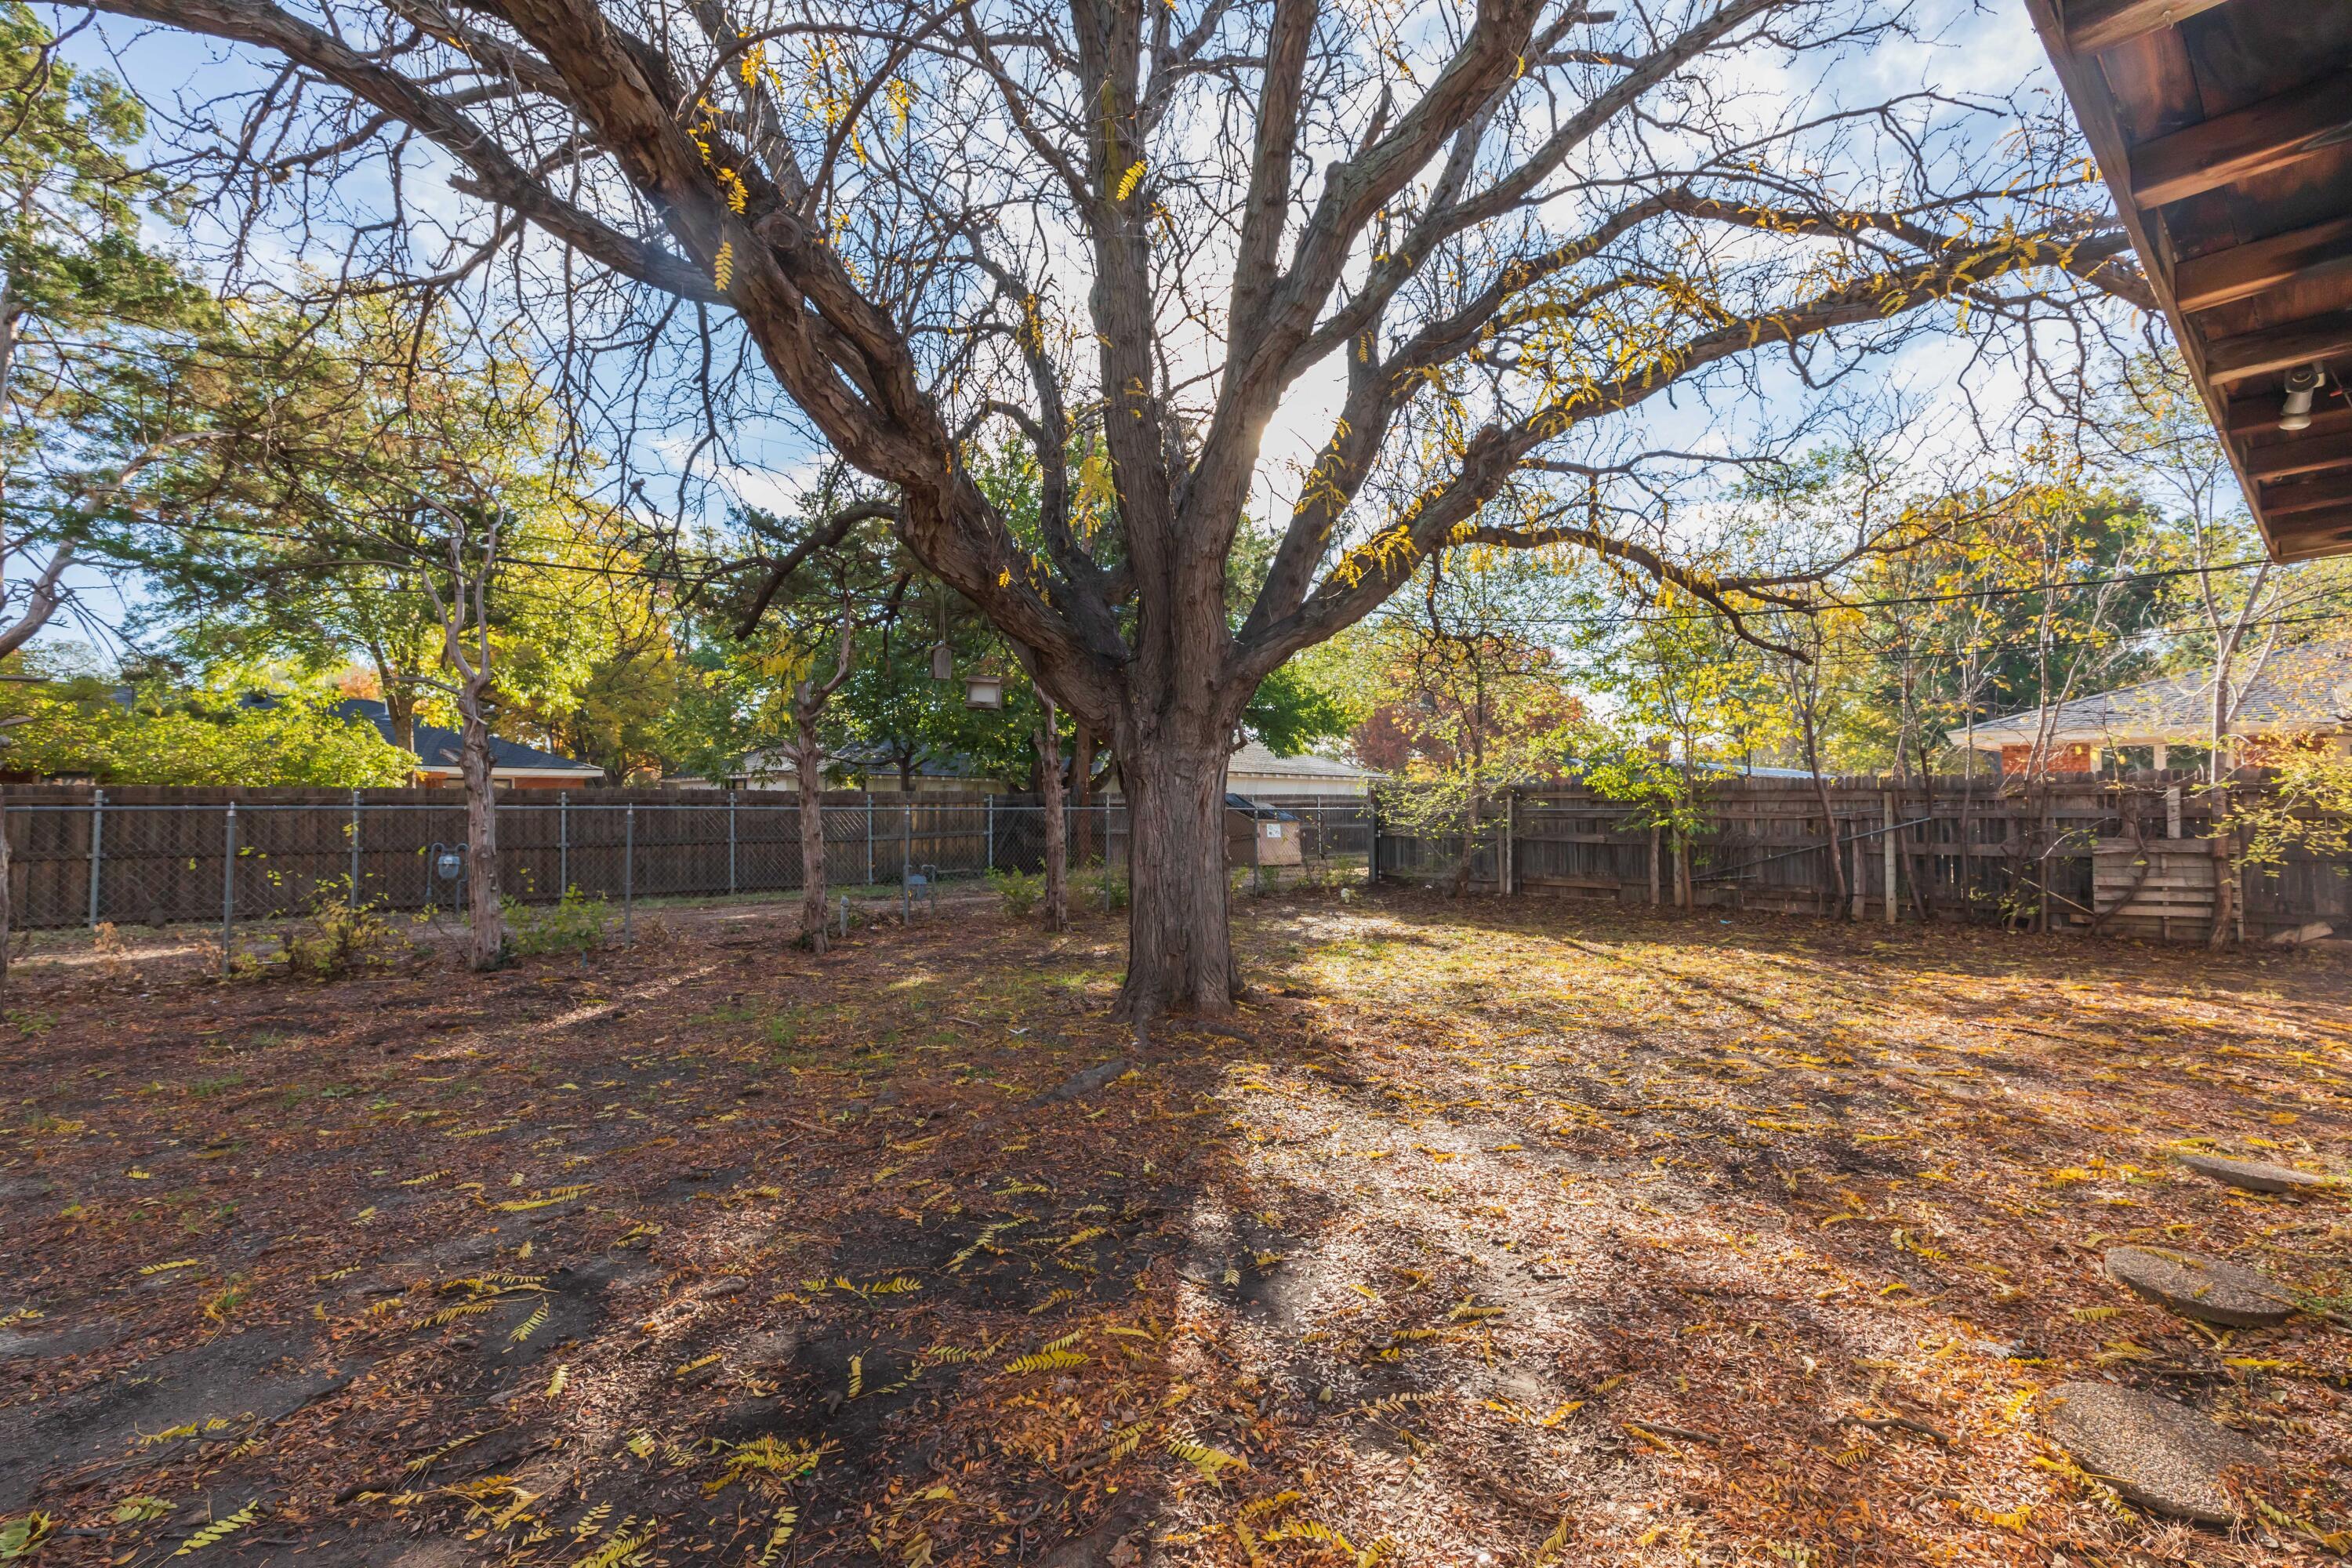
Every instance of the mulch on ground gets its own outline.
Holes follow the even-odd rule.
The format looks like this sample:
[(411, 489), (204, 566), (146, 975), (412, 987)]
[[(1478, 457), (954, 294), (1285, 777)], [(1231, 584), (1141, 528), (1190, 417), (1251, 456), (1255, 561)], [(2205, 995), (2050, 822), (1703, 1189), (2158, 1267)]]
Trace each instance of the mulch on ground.
[[(1080, 1564), (2276, 1563), (2352, 1545), (2343, 1317), (2352, 1310), (2352, 1230), (2340, 1196), (2240, 1193), (2177, 1164), (2196, 1151), (2346, 1171), (2352, 964), (2329, 950), (2221, 954), (2080, 940), (1391, 894), (1239, 904), (1253, 1000), (1230, 1026), (1158, 1026), (1142, 1043), (1108, 1019), (1124, 932), (1098, 916), (1061, 938), (967, 907), (813, 957), (789, 950), (779, 910), (477, 978), (433, 959), (323, 985), (113, 967), (19, 979), (0, 1027), (0, 1520), (38, 1515), (39, 1563), (687, 1563)], [(2179, 1399), (2262, 1446), (2235, 1527), (2165, 1522), (2137, 1511), (2048, 1442), (2036, 1398), (2069, 1379), (2109, 1380)], [(2124, 1244), (2196, 1251), (2261, 1270), (2305, 1309), (2277, 1328), (2221, 1330), (2177, 1318), (2105, 1276), (2100, 1254)]]

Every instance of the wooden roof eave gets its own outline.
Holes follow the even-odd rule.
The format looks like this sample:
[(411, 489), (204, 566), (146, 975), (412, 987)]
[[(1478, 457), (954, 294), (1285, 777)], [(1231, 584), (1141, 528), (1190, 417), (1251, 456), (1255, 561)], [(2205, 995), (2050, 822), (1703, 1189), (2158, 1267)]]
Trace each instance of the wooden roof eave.
[[(2092, 80), (2084, 61), (2078, 58), (2053, 0), (2025, 0), (2026, 7), (2092, 150), (2121, 219), (2190, 371), (2191, 378), (2218, 432), (2228, 427), (2228, 402), (2217, 394), (2202, 362), (2201, 345), (2179, 306), (2168, 255), (2151, 242), (2145, 216), (2133, 199), (2130, 161), (2122, 131), (2110, 109), (2105, 85)], [(2277, 552), (2269, 525), (2260, 513), (2257, 490), (2242, 465), (2236, 442), (2225, 439), (2221, 442), (2268, 546)]]
[[(2027, 9), (2074, 110), (2272, 554), (2286, 561), (2352, 552), (2352, 405), (2343, 395), (2352, 370), (2352, 12), (2315, 12), (2307, 0), (2026, 0)], [(2316, 362), (2330, 372), (2310, 428), (2290, 435), (2279, 426), (2285, 370)]]

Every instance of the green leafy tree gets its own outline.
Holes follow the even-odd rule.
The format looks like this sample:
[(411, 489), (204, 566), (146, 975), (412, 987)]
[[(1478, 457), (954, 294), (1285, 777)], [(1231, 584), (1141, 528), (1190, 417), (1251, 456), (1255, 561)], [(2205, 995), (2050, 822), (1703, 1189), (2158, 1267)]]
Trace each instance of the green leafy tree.
[(316, 689), (299, 689), (257, 704), (248, 688), (213, 689), (184, 693), (152, 684), (126, 691), (113, 682), (85, 677), (75, 680), (14, 689), (5, 706), (12, 727), (11, 769), (47, 776), (88, 777), (101, 784), (288, 787), (394, 787), (407, 783), (414, 759), (383, 741), (374, 725), (352, 721), (331, 710), (339, 694)]

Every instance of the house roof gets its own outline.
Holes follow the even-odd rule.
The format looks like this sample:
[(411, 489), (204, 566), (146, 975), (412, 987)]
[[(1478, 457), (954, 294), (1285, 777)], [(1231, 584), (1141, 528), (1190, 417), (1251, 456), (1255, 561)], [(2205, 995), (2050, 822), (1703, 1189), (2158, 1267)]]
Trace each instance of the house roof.
[(1381, 774), (1347, 762), (1309, 754), (1283, 757), (1254, 740), (1238, 748), (1229, 758), (1227, 769), (1229, 778), (1236, 775), (1252, 778), (1305, 778), (1339, 779), (1359, 782), (1380, 778)]
[[(2302, 0), (2025, 0), (2149, 280), (2275, 558), (2294, 560), (2352, 552), (2352, 5)], [(2290, 376), (2316, 365), (2326, 376), (2302, 429), (2280, 427)]]
[[(604, 776), (601, 767), (495, 736), (490, 739), (493, 774), (574, 775), (585, 782)], [(457, 731), (421, 721), (414, 723), (415, 752), (422, 768), (436, 771), (458, 767), (462, 754), (462, 737)], [(333, 705), (331, 711), (349, 721), (372, 723), (390, 743), (393, 731), (388, 711), (382, 700), (348, 698)]]
[[(2210, 738), (2213, 673), (2210, 668), (2075, 699), (2050, 709), (2046, 731), (2041, 709), (2030, 710), (1948, 731), (1951, 744), (1989, 750), (2012, 744), (2143, 744), (2158, 741), (2197, 743)], [(2334, 643), (2284, 649), (2271, 655), (2238, 701), (2230, 729), (2239, 734), (2352, 728), (2352, 645)]]

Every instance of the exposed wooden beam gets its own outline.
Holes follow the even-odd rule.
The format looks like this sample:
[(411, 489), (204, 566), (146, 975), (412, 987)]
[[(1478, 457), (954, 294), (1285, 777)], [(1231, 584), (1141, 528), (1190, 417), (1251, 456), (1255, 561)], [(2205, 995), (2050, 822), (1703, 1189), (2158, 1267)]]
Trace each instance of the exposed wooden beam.
[(2089, 54), (2115, 47), (2221, 5), (2226, 0), (2075, 0), (2066, 7), (2065, 23), (2068, 46), (2077, 53)]
[(2215, 384), (2227, 385), (2316, 361), (2326, 361), (2352, 353), (2352, 311), (2308, 319), (2210, 343), (2204, 357), (2207, 374)]
[(2352, 433), (2310, 437), (2307, 433), (2303, 437), (2252, 449), (2247, 456), (2246, 470), (2250, 477), (2263, 482), (2352, 466)]
[(2285, 563), (2352, 553), (2352, 507), (2291, 515), (2269, 531), (2276, 558)]
[(2352, 138), (2352, 73), (2335, 69), (2320, 79), (2144, 143), (2129, 153), (2133, 200), (2143, 207), (2159, 206), (2282, 166)]
[(2352, 505), (2352, 475), (2336, 475), (2294, 484), (2263, 487), (2261, 493), (2261, 509), (2264, 516), (2274, 521), (2296, 513)]
[(2182, 311), (2199, 311), (2294, 284), (2334, 276), (2352, 282), (2352, 217), (2348, 216), (2177, 263), (2174, 272), (2175, 299)]
[[(2236, 438), (2276, 437), (2283, 440), (2300, 439), (2277, 431), (2277, 424), (2282, 413), (2283, 393), (2273, 390), (2236, 397), (2228, 402), (2224, 434)], [(2322, 390), (2312, 412), (2313, 426), (2305, 435), (2352, 428), (2352, 406), (2333, 384)]]

